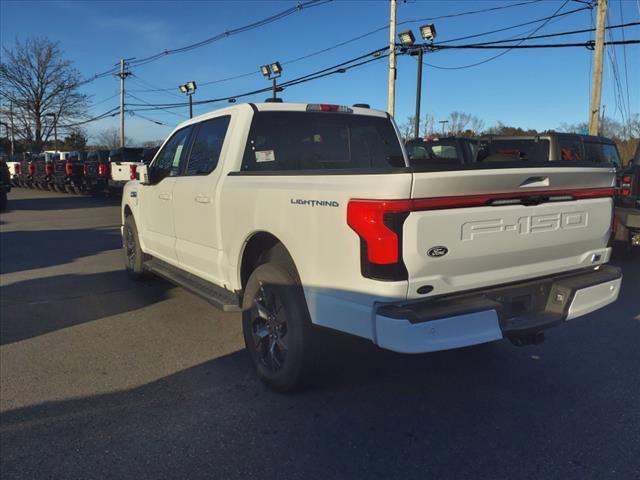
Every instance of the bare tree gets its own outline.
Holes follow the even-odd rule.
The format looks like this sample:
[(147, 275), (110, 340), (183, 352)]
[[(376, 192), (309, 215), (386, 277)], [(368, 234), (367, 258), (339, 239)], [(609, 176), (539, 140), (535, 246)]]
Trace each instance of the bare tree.
[(426, 114), (424, 119), (423, 128), (422, 126), (423, 137), (425, 138), (427, 137), (436, 135), (435, 128), (435, 120), (433, 115), (431, 114)]
[[(95, 135), (96, 141), (96, 145), (102, 147), (106, 149), (116, 149), (120, 147), (120, 133), (118, 129), (114, 127), (110, 127), (104, 130), (103, 130)], [(125, 140), (125, 144), (130, 143), (131, 140), (127, 137)]]
[(414, 122), (415, 116), (409, 116), (406, 121), (402, 124), (398, 126), (400, 133), (404, 141), (414, 138)]
[(8, 105), (12, 104), (14, 125), (16, 136), (30, 144), (35, 151), (40, 151), (52, 133), (54, 124), (52, 117), (54, 114), (58, 125), (72, 123), (87, 112), (87, 96), (80, 93), (81, 75), (73, 66), (72, 62), (65, 59), (58, 43), (51, 41), (44, 37), (34, 37), (28, 39), (23, 43), (17, 40), (12, 50), (3, 46), (3, 60), (0, 64), (0, 89), (3, 99), (3, 115), (7, 116)]

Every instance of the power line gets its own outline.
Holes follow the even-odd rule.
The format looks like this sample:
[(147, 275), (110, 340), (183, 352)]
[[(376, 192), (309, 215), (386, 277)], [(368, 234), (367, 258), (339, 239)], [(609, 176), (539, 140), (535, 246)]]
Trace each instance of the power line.
[[(147, 105), (151, 106), (155, 106), (155, 104), (153, 104), (132, 94), (127, 92), (126, 95), (131, 97)], [(187, 119), (186, 115), (182, 115), (177, 113), (170, 110), (162, 109), (163, 110), (173, 115), (181, 118), (182, 119)], [(133, 105), (135, 106), (137, 104), (130, 104), (128, 105)]]
[(63, 125), (58, 125), (58, 128), (68, 128), (82, 125), (106, 118), (112, 116), (114, 116), (118, 114), (119, 107), (115, 107), (99, 115), (86, 120), (74, 123)]
[[(437, 49), (509, 49), (507, 50), (516, 49), (529, 49), (552, 48), (583, 47), (590, 49), (593, 49), (594, 42), (588, 41), (587, 42), (575, 43), (543, 44), (523, 45), (519, 44), (513, 45), (480, 45), (470, 44), (468, 45), (442, 46)], [(603, 43), (606, 45), (617, 45), (640, 44), (640, 40), (634, 40), (618, 41), (611, 41)]]
[[(438, 20), (452, 18), (489, 12), (538, 3), (543, 0), (529, 0), (529, 1), (475, 10), (443, 15), (434, 17), (407, 20), (396, 23), (399, 25)], [(375, 29), (330, 46), (293, 59), (281, 62), (282, 65), (289, 65), (333, 50), (352, 43), (389, 28), (389, 23)], [(203, 82), (199, 82), (199, 86), (204, 86), (244, 78), (258, 74), (258, 70), (253, 70), (244, 73), (224, 78)], [(147, 91), (169, 91), (174, 89), (172, 88), (157, 88)], [(545, 20), (544, 18), (529, 23), (534, 23)], [(512, 29), (517, 27), (508, 27)]]
[(159, 121), (145, 116), (134, 111), (126, 111), (129, 113), (133, 115), (153, 123), (158, 125), (171, 127), (172, 126)]
[[(469, 68), (481, 65), (487, 63), (503, 56), (510, 52), (515, 47), (512, 47), (498, 54), (478, 62), (462, 66), (452, 67), (442, 67), (426, 63), (424, 64), (434, 68), (452, 70), (456, 70)], [(536, 33), (549, 23), (553, 19), (559, 16), (568, 14), (568, 11), (561, 15), (560, 12), (570, 0), (566, 0), (551, 16), (545, 18), (544, 22), (531, 32), (530, 37)], [(519, 41), (518, 45), (520, 45), (527, 39)], [(583, 10), (587, 7), (578, 10), (577, 11)], [(439, 44), (446, 43), (444, 42), (439, 42)], [(575, 13), (575, 10), (570, 12)], [(444, 49), (444, 46), (439, 47)], [(453, 41), (452, 39), (447, 42)]]
[(199, 42), (174, 49), (168, 49), (153, 55), (132, 61), (130, 66), (140, 66), (169, 55), (185, 52), (202, 47), (237, 34), (246, 32), (266, 25), (287, 17), (306, 8), (308, 9), (326, 4), (333, 0), (308, 0), (289, 8), (269, 17), (257, 21), (240, 27), (222, 32)]
[[(587, 28), (589, 29), (584, 29), (562, 32), (541, 35), (524, 37), (525, 38), (514, 38), (506, 40), (501, 40), (491, 41), (480, 43), (476, 43), (473, 45), (487, 45), (504, 43), (522, 40), (531, 40), (535, 39), (548, 38), (560, 36), (572, 35), (582, 33), (593, 32), (597, 29), (593, 28)], [(609, 30), (640, 25), (640, 22), (630, 22), (630, 23), (607, 26), (605, 30)]]

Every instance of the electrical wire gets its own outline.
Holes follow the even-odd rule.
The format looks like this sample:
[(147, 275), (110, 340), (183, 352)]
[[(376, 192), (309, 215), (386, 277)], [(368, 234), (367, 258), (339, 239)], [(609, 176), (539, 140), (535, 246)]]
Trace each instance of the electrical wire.
[(126, 112), (131, 114), (132, 115), (143, 119), (158, 125), (170, 127), (174, 127), (173, 126), (166, 124), (162, 122), (145, 116), (141, 114), (134, 111), (129, 111), (127, 110)]
[[(628, 66), (626, 51), (626, 45), (623, 45), (623, 53), (624, 69), (626, 90), (627, 104), (627, 110), (629, 115), (627, 125), (627, 137), (629, 134), (629, 130), (631, 119), (631, 107), (629, 90), (628, 69), (627, 64)], [(620, 21), (624, 23), (624, 17), (622, 4), (622, 0), (618, 1), (620, 17)], [(624, 27), (621, 31), (622, 40), (626, 41)]]
[(182, 53), (202, 47), (237, 34), (246, 32), (266, 25), (287, 17), (302, 10), (320, 6), (332, 2), (332, 0), (309, 0), (305, 2), (298, 2), (296, 6), (288, 8), (278, 13), (271, 16), (246, 25), (222, 32), (199, 42), (173, 49), (168, 49), (153, 55), (139, 59), (136, 59), (130, 62), (130, 66), (140, 66), (154, 61), (160, 58), (173, 54)]
[[(462, 66), (450, 67), (439, 66), (423, 62), (424, 64), (429, 66), (432, 68), (447, 70), (457, 70), (469, 68), (481, 65), (502, 57), (514, 49), (512, 47), (498, 54), (478, 62)], [(566, 5), (569, 0), (566, 0), (559, 8), (555, 10), (553, 14), (545, 19), (543, 23), (533, 30), (529, 37), (531, 37), (545, 26), (553, 19), (561, 15), (560, 12)], [(525, 40), (521, 40), (517, 45), (521, 45)], [(441, 44), (446, 42), (439, 42), (440, 48), (444, 48)], [(579, 11), (586, 9), (587, 7), (576, 10)], [(452, 39), (447, 42), (454, 41)], [(575, 14), (575, 11), (571, 12)], [(490, 46), (485, 47), (489, 48)], [(566, 13), (562, 15), (568, 14)]]
[(114, 107), (112, 109), (92, 118), (82, 121), (74, 123), (62, 125), (58, 125), (58, 128), (69, 128), (77, 126), (82, 125), (106, 118), (112, 116), (114, 116), (118, 114), (119, 107)]
[[(434, 17), (407, 20), (395, 23), (399, 25), (438, 20), (452, 18), (489, 12), (538, 3), (543, 0), (529, 0), (529, 1), (475, 10), (443, 15)], [(338, 43), (304, 55), (288, 60), (281, 62), (282, 65), (288, 65), (328, 52), (352, 43), (389, 28), (389, 23), (385, 25)], [(253, 70), (244, 73), (205, 82), (199, 82), (200, 86), (215, 84), (247, 77), (259, 74), (258, 70)], [(148, 90), (149, 91), (169, 91), (174, 89), (175, 87), (158, 89)], [(542, 18), (529, 23), (535, 23), (546, 19)]]
[[(545, 38), (550, 38), (560, 36), (572, 35), (582, 33), (593, 32), (597, 29), (593, 28), (587, 28), (589, 29), (584, 29), (562, 32), (519, 38), (514, 38), (506, 40), (500, 40), (478, 43), (474, 43), (474, 45), (487, 45), (504, 43), (522, 40), (529, 40)], [(630, 23), (607, 26), (605, 30), (609, 30), (627, 27), (636, 26), (640, 26), (640, 22), (630, 22)]]
[[(127, 92), (126, 95), (139, 101), (142, 102), (147, 105), (154, 106), (156, 105), (154, 104), (153, 104), (132, 94)], [(188, 117), (185, 115), (179, 114), (170, 110), (162, 109), (168, 113), (169, 113), (182, 119), (186, 119)]]

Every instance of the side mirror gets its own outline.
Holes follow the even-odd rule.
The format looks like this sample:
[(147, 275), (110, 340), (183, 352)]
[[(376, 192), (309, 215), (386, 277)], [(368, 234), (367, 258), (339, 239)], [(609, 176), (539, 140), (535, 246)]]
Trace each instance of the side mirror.
[(142, 164), (137, 166), (136, 173), (136, 177), (140, 184), (145, 185), (151, 185), (152, 183), (151, 175), (152, 167), (146, 164)]

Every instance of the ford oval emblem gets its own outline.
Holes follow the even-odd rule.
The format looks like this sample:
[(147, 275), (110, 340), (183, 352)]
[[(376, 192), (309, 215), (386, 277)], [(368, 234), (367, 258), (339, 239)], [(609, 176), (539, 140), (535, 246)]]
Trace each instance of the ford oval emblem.
[(428, 256), (433, 257), (441, 257), (447, 254), (449, 249), (443, 246), (436, 246), (431, 248), (430, 248), (427, 253)]

